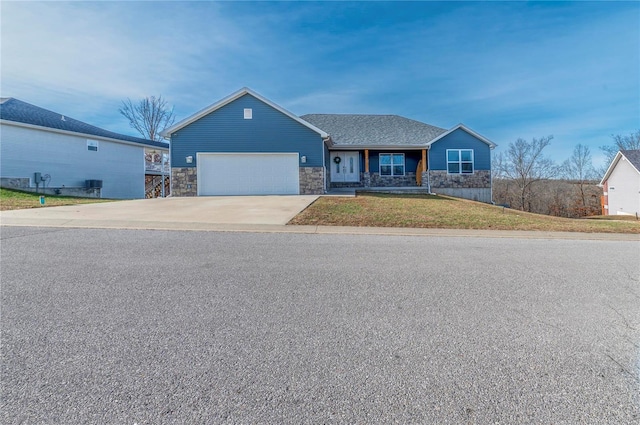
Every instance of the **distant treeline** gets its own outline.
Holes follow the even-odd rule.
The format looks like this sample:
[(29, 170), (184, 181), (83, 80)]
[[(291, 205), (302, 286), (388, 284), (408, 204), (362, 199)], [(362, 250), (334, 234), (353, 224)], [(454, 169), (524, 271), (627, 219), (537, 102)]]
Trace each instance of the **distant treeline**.
[(515, 180), (504, 178), (496, 178), (493, 182), (493, 196), (496, 204), (507, 205), (512, 208), (536, 213), (569, 218), (576, 218), (603, 214), (601, 202), (603, 190), (597, 186), (598, 181), (588, 181), (584, 182), (572, 180), (558, 179), (550, 179), (537, 181), (531, 184), (531, 191), (525, 198), (525, 202), (523, 206), (520, 186)]

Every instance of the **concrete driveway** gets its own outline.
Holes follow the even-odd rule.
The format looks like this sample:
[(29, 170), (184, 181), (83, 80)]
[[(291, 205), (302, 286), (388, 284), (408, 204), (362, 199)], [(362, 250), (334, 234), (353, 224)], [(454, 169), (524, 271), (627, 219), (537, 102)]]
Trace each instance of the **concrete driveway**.
[(237, 196), (165, 198), (122, 201), (104, 203), (5, 211), (0, 214), (1, 223), (11, 225), (24, 225), (84, 227), (110, 227), (153, 228), (154, 224), (162, 228), (168, 225), (180, 228), (182, 224), (197, 228), (199, 224), (203, 226), (212, 225), (283, 225), (318, 198), (315, 194), (300, 196)]

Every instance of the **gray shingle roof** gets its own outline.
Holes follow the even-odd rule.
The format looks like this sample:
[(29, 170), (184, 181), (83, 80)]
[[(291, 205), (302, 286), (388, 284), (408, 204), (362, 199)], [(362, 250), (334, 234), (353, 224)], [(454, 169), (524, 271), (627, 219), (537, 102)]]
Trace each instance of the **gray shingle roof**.
[(167, 143), (154, 141), (120, 134), (105, 130), (63, 115), (19, 100), (14, 98), (3, 98), (0, 104), (0, 119), (34, 125), (54, 129), (61, 130), (114, 139), (150, 146), (161, 148), (168, 149), (169, 145)]
[(310, 114), (300, 117), (304, 120), (328, 133), (336, 146), (422, 146), (447, 131), (447, 130), (396, 115), (368, 115), (346, 114)]
[(639, 172), (640, 170), (640, 149), (636, 149), (634, 150), (622, 150), (620, 151), (629, 161)]

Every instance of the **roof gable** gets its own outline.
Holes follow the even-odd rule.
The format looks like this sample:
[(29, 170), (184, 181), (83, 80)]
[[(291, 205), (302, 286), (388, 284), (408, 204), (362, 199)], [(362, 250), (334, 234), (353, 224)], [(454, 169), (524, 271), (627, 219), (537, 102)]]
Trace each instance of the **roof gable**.
[(168, 149), (168, 144), (164, 142), (160, 142), (114, 133), (69, 117), (22, 101), (14, 98), (3, 98), (0, 104), (0, 119), (9, 122), (23, 124), (31, 126), (43, 127), (55, 131), (71, 133), (75, 133), (84, 137), (89, 136), (94, 136), (161, 148)]
[(489, 140), (482, 136), (460, 123), (449, 130), (441, 134), (429, 142), (427, 145), (430, 146), (450, 134), (457, 130), (462, 130), (486, 144), (492, 149), (496, 147), (497, 145)]
[(635, 150), (620, 150), (616, 155), (612, 161), (601, 181), (599, 185), (604, 185), (605, 181), (608, 179), (620, 160), (624, 157), (634, 169), (640, 174), (640, 149)]
[(351, 147), (355, 146), (362, 147), (408, 147), (425, 146), (427, 142), (447, 131), (441, 128), (396, 115), (333, 114), (308, 114), (301, 117), (306, 120), (328, 132), (335, 147)]
[(164, 130), (161, 135), (166, 138), (170, 138), (171, 134), (187, 126), (205, 116), (240, 98), (245, 95), (249, 95), (273, 108), (297, 122), (319, 134), (323, 138), (327, 138), (328, 134), (322, 130), (316, 127), (312, 124), (304, 120), (246, 87), (238, 91), (203, 109)]

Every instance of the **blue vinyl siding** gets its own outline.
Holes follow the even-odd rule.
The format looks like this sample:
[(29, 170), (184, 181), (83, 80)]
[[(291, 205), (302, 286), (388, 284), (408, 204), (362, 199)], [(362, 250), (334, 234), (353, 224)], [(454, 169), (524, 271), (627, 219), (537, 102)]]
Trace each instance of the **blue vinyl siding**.
[(434, 143), (429, 150), (429, 165), (432, 170), (447, 170), (446, 149), (473, 149), (474, 153), (474, 170), (491, 170), (491, 149), (487, 144), (461, 129), (458, 129)]
[[(303, 167), (322, 167), (323, 149), (324, 144), (319, 134), (252, 96), (247, 94), (201, 118), (174, 133), (171, 138), (171, 153), (172, 167), (196, 167), (196, 152), (298, 152), (300, 157), (306, 156), (307, 160)], [(252, 108), (252, 119), (244, 119), (244, 108)], [(193, 155), (194, 163), (187, 164), (185, 158)]]

